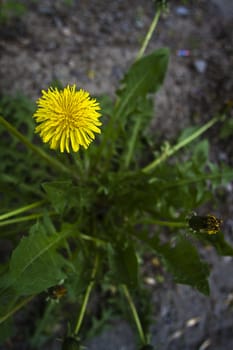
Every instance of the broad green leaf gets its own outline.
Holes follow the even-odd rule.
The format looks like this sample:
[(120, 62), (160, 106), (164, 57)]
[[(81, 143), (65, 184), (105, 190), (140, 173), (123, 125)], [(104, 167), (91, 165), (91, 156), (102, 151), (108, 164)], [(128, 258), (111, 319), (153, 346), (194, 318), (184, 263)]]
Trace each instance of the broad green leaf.
[(13, 286), (19, 295), (27, 295), (39, 293), (44, 290), (58, 283), (61, 279), (65, 278), (65, 275), (61, 268), (66, 264), (64, 258), (55, 251), (57, 247), (66, 236), (63, 234), (56, 234), (48, 235), (45, 233), (42, 225), (37, 224), (35, 229), (30, 234), (28, 237), (23, 237), (17, 247), (13, 252), (10, 262), (10, 272), (13, 282)]
[(129, 288), (133, 288), (137, 286), (138, 282), (138, 262), (136, 254), (135, 249), (132, 243), (126, 243), (125, 246), (118, 244), (111, 249), (110, 258), (110, 263), (116, 282), (121, 284), (126, 284)]
[(168, 243), (164, 244), (159, 247), (159, 252), (162, 256), (164, 260), (166, 266), (168, 270), (173, 274), (176, 283), (186, 284), (196, 288), (204, 294), (209, 295), (209, 286), (208, 282), (209, 270), (207, 263), (201, 261), (198, 253), (195, 247), (187, 240), (181, 236), (180, 236), (176, 243), (175, 247), (171, 247)]
[(126, 74), (122, 81), (122, 85), (118, 92), (119, 99), (116, 108), (115, 114), (120, 117), (127, 115), (135, 109), (135, 105), (138, 97), (142, 98), (150, 93), (155, 93), (159, 89), (163, 82), (167, 68), (169, 56), (169, 50), (166, 48), (162, 48), (157, 50), (150, 54), (142, 58), (134, 63)]

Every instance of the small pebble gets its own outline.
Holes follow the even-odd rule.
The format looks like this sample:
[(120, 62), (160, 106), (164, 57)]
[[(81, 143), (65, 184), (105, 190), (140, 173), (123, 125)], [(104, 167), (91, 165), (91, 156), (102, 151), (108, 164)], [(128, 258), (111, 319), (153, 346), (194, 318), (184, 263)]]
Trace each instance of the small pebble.
[(154, 278), (150, 277), (145, 277), (145, 279), (144, 279), (146, 284), (153, 286), (156, 285), (156, 282)]
[(203, 74), (204, 73), (205, 73), (207, 66), (207, 65), (206, 61), (205, 61), (201, 59), (198, 59), (194, 61), (194, 65), (197, 71), (198, 72)]
[(197, 325), (200, 321), (200, 317), (197, 317), (189, 319), (186, 323), (186, 327), (193, 327)]
[(189, 9), (188, 9), (184, 6), (180, 6), (176, 7), (176, 11), (175, 9), (177, 15), (185, 17), (189, 15), (190, 12)]
[(199, 350), (205, 350), (210, 347), (211, 343), (211, 340), (210, 339), (206, 339), (201, 345), (199, 348)]
[(178, 330), (171, 335), (171, 340), (174, 340), (180, 338), (182, 336), (183, 332), (182, 330)]

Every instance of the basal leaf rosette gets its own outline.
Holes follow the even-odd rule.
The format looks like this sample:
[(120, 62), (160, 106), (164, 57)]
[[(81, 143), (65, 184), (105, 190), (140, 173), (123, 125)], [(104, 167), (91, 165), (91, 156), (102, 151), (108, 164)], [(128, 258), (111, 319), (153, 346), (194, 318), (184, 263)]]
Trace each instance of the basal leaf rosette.
[(102, 133), (99, 127), (102, 123), (98, 120), (101, 116), (100, 112), (100, 106), (96, 99), (90, 97), (89, 93), (81, 89), (76, 91), (76, 85), (70, 86), (69, 85), (60, 91), (56, 88), (49, 88), (48, 91), (42, 90), (42, 97), (39, 98), (37, 102), (38, 107), (33, 116), (38, 124), (35, 130), (35, 132), (39, 134), (44, 143), (49, 143), (51, 149), (59, 149), (61, 153), (65, 151), (69, 153), (71, 149), (75, 152), (77, 152), (81, 146), (87, 149), (89, 145), (95, 138), (95, 133)]

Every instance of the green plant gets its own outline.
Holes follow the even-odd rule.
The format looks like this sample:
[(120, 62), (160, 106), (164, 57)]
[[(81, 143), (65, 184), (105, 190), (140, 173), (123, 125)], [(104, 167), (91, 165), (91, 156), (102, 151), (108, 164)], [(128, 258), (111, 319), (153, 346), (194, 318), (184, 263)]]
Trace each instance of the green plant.
[(0, 23), (2, 22), (4, 23), (8, 21), (13, 18), (19, 17), (23, 15), (25, 13), (26, 9), (25, 5), (19, 2), (20, 1), (8, 0), (2, 0), (0, 4)]
[[(0, 214), (1, 237), (10, 240), (14, 247), (10, 257), (1, 263), (0, 322), (3, 326), (5, 334), (10, 335), (12, 316), (38, 296), (48, 300), (43, 317), (35, 321), (37, 328), (31, 340), (33, 346), (42, 347), (46, 333), (51, 333), (51, 324), (62, 316), (68, 324), (66, 334), (63, 340), (63, 349), (80, 349), (85, 336), (85, 313), (91, 317), (88, 304), (93, 289), (119, 290), (117, 297), (126, 301), (138, 332), (140, 348), (151, 349), (149, 331), (148, 306), (137, 309), (135, 300), (142, 298), (143, 290), (140, 274), (140, 257), (146, 250), (159, 257), (166, 267), (173, 275), (176, 282), (190, 285), (205, 294), (209, 293), (208, 277), (210, 270), (208, 264), (200, 258), (196, 243), (212, 244), (220, 255), (233, 255), (233, 249), (224, 239), (219, 220), (214, 217), (210, 222), (207, 215), (190, 220), (190, 213), (212, 200), (216, 189), (233, 178), (233, 169), (211, 163), (209, 159), (209, 142), (205, 139), (198, 140), (212, 126), (225, 120), (224, 114), (212, 118), (205, 125), (185, 129), (173, 146), (166, 139), (159, 152), (155, 153), (155, 145), (149, 136), (147, 130), (153, 116), (153, 95), (162, 86), (168, 64), (169, 49), (163, 48), (144, 55), (149, 40), (157, 24), (161, 12), (159, 8), (136, 60), (125, 75), (117, 92), (117, 98), (115, 102), (105, 97), (99, 98), (103, 116), (102, 133), (98, 141), (85, 151), (73, 152), (69, 155), (51, 152), (44, 146), (40, 146), (32, 131), (32, 126), (30, 105), (21, 98), (16, 104), (2, 101), (0, 123), (3, 127), (1, 131), (1, 155), (4, 159), (1, 163), (1, 195), (8, 210)], [(66, 310), (66, 304), (77, 310), (77, 315), (71, 315)], [(160, 235), (166, 231), (166, 241), (162, 241)], [(22, 108), (23, 113), (18, 113), (19, 102)]]

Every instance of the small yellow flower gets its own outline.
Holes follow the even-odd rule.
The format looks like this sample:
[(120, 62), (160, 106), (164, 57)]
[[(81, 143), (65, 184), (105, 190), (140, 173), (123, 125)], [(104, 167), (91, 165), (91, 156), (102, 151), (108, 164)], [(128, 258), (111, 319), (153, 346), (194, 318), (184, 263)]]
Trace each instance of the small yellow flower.
[(73, 151), (77, 152), (82, 145), (86, 150), (95, 137), (94, 133), (101, 133), (99, 126), (102, 124), (99, 120), (101, 114), (97, 111), (101, 110), (99, 104), (95, 99), (90, 98), (89, 93), (81, 89), (78, 92), (75, 85), (71, 86), (68, 85), (64, 90), (60, 91), (56, 88), (49, 88), (48, 91), (42, 90), (42, 97), (37, 100), (38, 108), (33, 116), (38, 123), (40, 123), (36, 128), (35, 132), (40, 134), (40, 135), (44, 143), (49, 143), (51, 149), (60, 149), (61, 153), (65, 151), (70, 152), (70, 144)]

